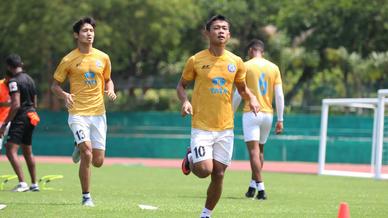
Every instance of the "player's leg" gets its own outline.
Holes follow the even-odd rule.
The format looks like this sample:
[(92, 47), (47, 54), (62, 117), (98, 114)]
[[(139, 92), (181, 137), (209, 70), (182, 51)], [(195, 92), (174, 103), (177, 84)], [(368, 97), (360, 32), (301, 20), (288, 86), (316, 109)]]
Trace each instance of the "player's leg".
[(91, 166), (93, 153), (92, 148), (90, 136), (90, 125), (88, 117), (84, 116), (73, 115), (69, 115), (68, 123), (73, 133), (75, 141), (79, 150), (80, 157), (79, 176), (82, 192), (82, 204), (86, 206), (94, 206), (94, 205), (91, 199), (90, 192), (90, 188)]
[(262, 121), (260, 125), (260, 134), (259, 147), (259, 151), (260, 167), (258, 170), (258, 176), (257, 185), (258, 193), (256, 197), (256, 198), (260, 200), (264, 200), (267, 199), (267, 194), (266, 196), (264, 182), (262, 175), (262, 171), (264, 162), (264, 145), (266, 142), (269, 136), (272, 124), (273, 116), (272, 114), (268, 113), (263, 113), (263, 117)]
[(245, 194), (246, 197), (251, 198), (255, 195), (257, 187), (257, 181), (260, 181), (260, 176), (259, 171), (261, 168), (259, 144), (258, 142), (260, 138), (260, 124), (262, 121), (262, 113), (258, 113), (257, 116), (250, 112), (245, 112), (243, 115), (243, 128), (244, 140), (246, 144), (250, 159), (251, 173), (251, 178), (247, 192)]
[(190, 161), (191, 165), (191, 170), (196, 176), (200, 178), (205, 178), (212, 174), (213, 168), (213, 150), (214, 138), (212, 132), (196, 129), (192, 129), (191, 136), (191, 144), (190, 142), (191, 156), (188, 160)]
[(201, 217), (206, 217), (206, 216), (210, 217), (213, 209), (214, 209), (220, 198), (222, 193), (223, 185), (224, 174), (226, 169), (231, 161), (233, 150), (233, 145), (234, 137), (233, 130), (224, 130), (226, 131), (217, 132), (215, 142), (213, 148), (213, 169), (211, 175), (211, 181), (209, 185), (207, 193), (207, 197), (205, 207), (202, 212)]
[(31, 184), (30, 189), (32, 191), (39, 191), (39, 187), (37, 183), (36, 168), (35, 160), (33, 155), (32, 148), (32, 136), (34, 129), (35, 126), (32, 125), (29, 119), (30, 118), (26, 118), (25, 123), (24, 133), (22, 141), (22, 147), (21, 145), (23, 155), (27, 165), (29, 172), (31, 180)]

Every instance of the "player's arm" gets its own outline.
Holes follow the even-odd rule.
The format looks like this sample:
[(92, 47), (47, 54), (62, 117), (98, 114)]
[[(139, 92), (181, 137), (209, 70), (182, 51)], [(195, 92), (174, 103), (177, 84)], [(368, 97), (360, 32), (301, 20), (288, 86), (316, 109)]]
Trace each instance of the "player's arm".
[(188, 98), (185, 90), (189, 84), (191, 82), (181, 78), (179, 82), (178, 83), (176, 90), (177, 91), (177, 95), (179, 99), (182, 104), (181, 110), (181, 114), (182, 116), (191, 115), (193, 114), (192, 107), (192, 106)]
[(20, 106), (20, 92), (14, 92), (12, 93), (11, 94), (11, 105), (10, 110), (7, 117), (4, 121), (0, 129), (0, 135), (3, 136), (5, 130), (8, 123), (13, 120), (16, 115), (18, 110), (19, 110)]
[(235, 85), (238, 91), (238, 92), (243, 99), (249, 101), (250, 107), (252, 111), (256, 114), (259, 112), (260, 108), (258, 101), (256, 97), (248, 88), (245, 81), (241, 82), (236, 82)]
[(282, 86), (282, 84), (276, 84), (275, 87), (275, 99), (277, 114), (277, 123), (275, 129), (275, 133), (277, 134), (281, 134), (283, 131), (283, 122), (284, 104), (284, 96)]
[(37, 95), (34, 95), (34, 108), (37, 108), (38, 107), (37, 100)]
[(64, 100), (65, 102), (65, 106), (70, 109), (71, 109), (74, 103), (73, 99), (74, 95), (66, 92), (62, 89), (61, 84), (60, 82), (54, 79), (54, 80), (51, 86), (51, 90), (54, 94), (56, 96), (59, 98)]
[(11, 105), (10, 102), (0, 102), (0, 107), (9, 107)]
[(114, 90), (114, 84), (112, 80), (110, 79), (109, 79), (105, 81), (105, 93), (109, 98), (110, 100), (114, 101), (117, 97)]

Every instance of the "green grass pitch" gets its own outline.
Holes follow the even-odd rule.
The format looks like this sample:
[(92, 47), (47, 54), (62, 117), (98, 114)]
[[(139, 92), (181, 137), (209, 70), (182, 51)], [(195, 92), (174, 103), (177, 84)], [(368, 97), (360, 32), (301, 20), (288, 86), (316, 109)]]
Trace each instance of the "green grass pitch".
[[(199, 179), (192, 175), (183, 176), (179, 169), (155, 168), (149, 168), (141, 166), (130, 166), (120, 165), (104, 166), (100, 169), (92, 168), (92, 196), (96, 207), (92, 208), (81, 207), (81, 194), (78, 176), (78, 165), (64, 164), (37, 164), (38, 177), (50, 174), (64, 174), (64, 179), (53, 181), (46, 186), (56, 190), (43, 190), (38, 193), (13, 193), (9, 191), (16, 183), (15, 179), (5, 184), (5, 190), (0, 191), (0, 203), (8, 206), (0, 211), (0, 217), (96, 217), (198, 217), (204, 205), (207, 187), (209, 179)], [(246, 199), (244, 195), (249, 181), (249, 171), (226, 171), (223, 194), (213, 214), (213, 218), (222, 217), (277, 217), (337, 217), (339, 202), (348, 202), (351, 217), (387, 217), (388, 211), (388, 182), (370, 179), (277, 173), (264, 172), (265, 184), (269, 200), (261, 201)], [(0, 175), (13, 173), (9, 163), (1, 162), (0, 167)], [(158, 210), (142, 210), (138, 204), (157, 206)], [(28, 179), (27, 169), (23, 168)]]

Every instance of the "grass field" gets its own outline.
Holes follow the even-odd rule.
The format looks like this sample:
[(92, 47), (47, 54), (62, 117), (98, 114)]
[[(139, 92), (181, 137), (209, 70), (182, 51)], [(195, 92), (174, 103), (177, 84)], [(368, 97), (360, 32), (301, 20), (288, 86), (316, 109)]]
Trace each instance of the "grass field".
[[(149, 168), (137, 165), (130, 166), (120, 165), (105, 166), (99, 169), (92, 169), (92, 196), (97, 207), (91, 208), (85, 208), (80, 205), (81, 196), (78, 175), (78, 166), (70, 164), (39, 164), (37, 169), (39, 177), (50, 174), (63, 174), (64, 178), (47, 185), (57, 190), (44, 190), (38, 193), (13, 193), (9, 191), (16, 183), (15, 179), (5, 185), (5, 190), (0, 192), (0, 203), (8, 206), (0, 212), (0, 217), (137, 217), (198, 217), (204, 204), (209, 179), (199, 179), (193, 176), (183, 176), (179, 169), (157, 168)], [(288, 217), (337, 217), (339, 203), (345, 201), (349, 205), (351, 217), (388, 217), (388, 182), (366, 179), (295, 174), (269, 173), (264, 173), (265, 183), (269, 199), (265, 201), (250, 200), (243, 197), (246, 190), (249, 178), (249, 171), (227, 171), (224, 186), (224, 191), (219, 203), (213, 213), (213, 217)], [(0, 166), (0, 175), (13, 173), (9, 164), (2, 162)], [(157, 206), (158, 210), (143, 210), (139, 208), (139, 204)]]

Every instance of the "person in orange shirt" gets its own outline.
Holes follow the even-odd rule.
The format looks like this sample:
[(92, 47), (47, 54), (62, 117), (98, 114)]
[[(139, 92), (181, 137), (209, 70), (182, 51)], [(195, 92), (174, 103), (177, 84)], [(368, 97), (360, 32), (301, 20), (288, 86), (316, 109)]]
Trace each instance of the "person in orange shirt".
[[(248, 56), (251, 59), (244, 63), (247, 68), (246, 81), (248, 87), (256, 97), (260, 105), (260, 111), (256, 116), (252, 116), (249, 110), (249, 102), (245, 102), (243, 110), (243, 132), (245, 141), (249, 152), (251, 169), (251, 181), (245, 196), (252, 199), (257, 191), (256, 199), (266, 201), (267, 197), (261, 172), (264, 164), (264, 146), (270, 133), (273, 119), (273, 109), (272, 104), (274, 97), (276, 102), (277, 120), (275, 133), (280, 135), (283, 131), (283, 121), (284, 99), (281, 75), (278, 66), (267, 60), (263, 57), (264, 51), (264, 44), (261, 40), (253, 39), (248, 45)], [(233, 108), (235, 112), (242, 99), (236, 90), (233, 97)]]
[[(54, 80), (52, 84), (51, 89), (56, 96), (64, 100), (69, 113), (68, 123), (70, 128), (73, 133), (76, 145), (72, 157), (74, 164), (80, 161), (79, 174), (82, 192), (82, 206), (94, 207), (90, 192), (91, 166), (100, 167), (103, 165), (105, 154), (105, 148), (107, 127), (106, 120), (104, 100), (104, 93), (112, 100), (116, 100), (116, 95), (114, 91), (114, 85), (111, 79), (111, 63), (108, 55), (97, 49), (93, 48), (94, 34), (96, 23), (94, 19), (90, 17), (85, 17), (77, 21), (73, 26), (73, 32), (74, 36), (77, 41), (77, 48), (72, 51), (64, 57), (58, 66), (54, 74)], [(70, 85), (70, 93), (63, 90), (61, 84), (68, 78)]]
[[(1, 81), (0, 79), (0, 126), (3, 124), (8, 115), (10, 108), (10, 99), (9, 92), (6, 79), (2, 79)], [(3, 140), (6, 136), (9, 128), (9, 124), (8, 124), (4, 134), (4, 136), (0, 136), (0, 156), (1, 154), (2, 146), (3, 144)]]
[[(234, 138), (233, 129), (232, 92), (233, 84), (235, 85), (242, 96), (250, 102), (250, 106), (254, 113), (259, 112), (259, 105), (255, 97), (248, 89), (245, 82), (246, 69), (241, 58), (226, 50), (225, 47), (230, 37), (230, 24), (226, 17), (220, 15), (216, 15), (207, 22), (205, 28), (205, 33), (209, 41), (209, 48), (201, 51), (190, 57), (187, 61), (180, 80), (177, 86), (177, 94), (182, 104), (181, 112), (182, 116), (192, 115), (191, 141), (190, 146), (182, 162), (182, 170), (183, 174), (187, 175), (191, 172), (200, 178), (205, 178), (211, 175), (211, 181), (208, 188), (206, 202), (200, 216), (203, 217), (211, 217), (212, 212), (220, 198), (222, 191), (224, 174), (227, 167), (230, 164), (233, 150), (233, 144)], [(185, 90), (191, 81), (195, 81), (192, 97), (192, 101), (190, 102)]]

